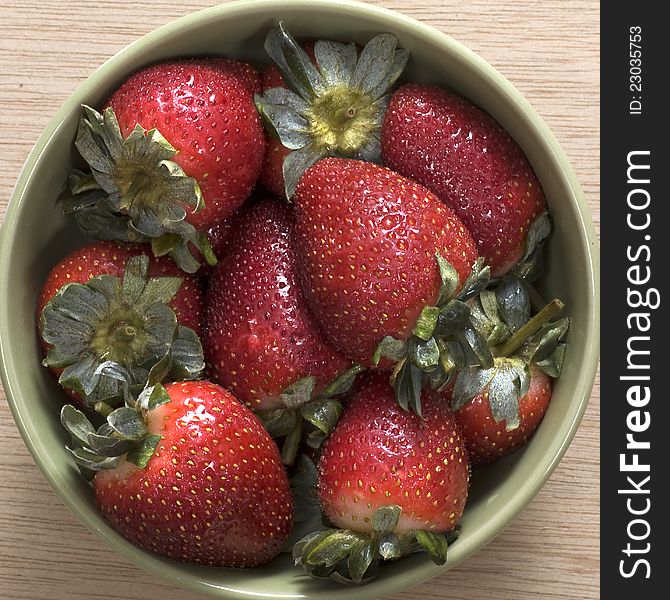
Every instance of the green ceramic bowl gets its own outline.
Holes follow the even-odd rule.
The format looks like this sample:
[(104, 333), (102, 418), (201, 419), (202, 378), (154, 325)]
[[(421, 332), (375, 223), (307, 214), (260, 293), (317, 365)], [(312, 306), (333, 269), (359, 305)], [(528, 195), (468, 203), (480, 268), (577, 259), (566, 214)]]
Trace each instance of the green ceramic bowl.
[(393, 32), (412, 54), (406, 76), (412, 80), (435, 82), (455, 89), (493, 115), (523, 147), (545, 190), (555, 223), (543, 292), (565, 299), (572, 322), (564, 371), (542, 425), (527, 447), (484, 471), (476, 478), (462, 523), (461, 537), (451, 548), (447, 567), (435, 567), (426, 557), (416, 555), (386, 566), (378, 580), (355, 591), (359, 600), (398, 592), (456, 565), (490, 542), (533, 498), (558, 463), (574, 435), (588, 401), (598, 358), (598, 257), (594, 231), (583, 196), (569, 163), (546, 125), (514, 87), (482, 59), (446, 35), (405, 16), (369, 5), (340, 1), (260, 0), (237, 2), (201, 11), (176, 21), (140, 39), (99, 68), (62, 106), (38, 141), (21, 174), (9, 206), (0, 241), (0, 327), (2, 379), (16, 423), (36, 462), (55, 490), (83, 524), (135, 564), (175, 584), (221, 598), (351, 598), (352, 589), (304, 578), (285, 555), (266, 566), (248, 571), (183, 565), (146, 553), (125, 541), (102, 520), (95, 507), (93, 495), (62, 448), (65, 440), (57, 414), (63, 397), (46, 369), (40, 366), (40, 352), (34, 329), (36, 296), (47, 273), (56, 261), (82, 241), (75, 229), (61, 214), (54, 202), (73, 158), (72, 144), (82, 103), (98, 105), (129, 73), (149, 63), (172, 57), (215, 53), (252, 60), (263, 60), (263, 40), (267, 30), (281, 18), (295, 35), (363, 42), (378, 32)]

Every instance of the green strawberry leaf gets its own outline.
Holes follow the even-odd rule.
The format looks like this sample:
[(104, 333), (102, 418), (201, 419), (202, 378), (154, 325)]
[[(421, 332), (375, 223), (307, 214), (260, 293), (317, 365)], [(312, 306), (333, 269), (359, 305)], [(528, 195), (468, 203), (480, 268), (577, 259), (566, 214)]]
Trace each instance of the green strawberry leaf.
[(466, 367), (459, 372), (456, 378), (451, 401), (451, 410), (455, 412), (461, 408), (484, 391), (492, 379), (496, 371), (495, 367), (484, 369), (477, 367)]
[(438, 252), (436, 254), (436, 258), (442, 283), (440, 293), (436, 304), (441, 307), (443, 304), (452, 299), (459, 284), (459, 275), (455, 268)]
[(143, 439), (148, 433), (146, 425), (140, 414), (135, 409), (127, 407), (122, 407), (113, 411), (107, 418), (107, 423), (122, 439), (136, 441)]
[(423, 373), (413, 362), (405, 360), (395, 377), (393, 384), (397, 402), (405, 410), (411, 410), (422, 417), (421, 406), (421, 393)]
[(281, 403), (286, 407), (292, 409), (297, 409), (311, 400), (316, 384), (316, 378), (310, 375), (302, 378), (287, 387), (280, 395)]
[(285, 189), (286, 197), (290, 199), (293, 195), (300, 179), (303, 173), (316, 162), (327, 156), (326, 151), (311, 143), (290, 153), (285, 159), (283, 163), (283, 175), (285, 183)]
[(286, 30), (281, 21), (278, 28), (270, 30), (265, 40), (265, 49), (268, 54), (275, 64), (288, 88), (304, 98), (312, 98), (318, 95), (325, 87), (325, 81), (306, 53)]
[(471, 271), (458, 296), (459, 301), (465, 302), (474, 297), (486, 288), (490, 280), (490, 266), (483, 266), (483, 258), (479, 257), (472, 266)]
[(129, 440), (117, 438), (106, 435), (100, 435), (96, 433), (90, 433), (87, 440), (87, 445), (95, 454), (99, 456), (118, 457), (130, 451), (133, 446), (133, 442)]
[(72, 456), (77, 465), (91, 471), (109, 470), (115, 468), (120, 464), (121, 456), (109, 457), (100, 456), (83, 448), (72, 448), (66, 447), (66, 449)]
[(327, 85), (331, 86), (336, 85), (350, 85), (352, 76), (358, 62), (356, 45), (352, 43), (348, 44), (326, 40), (317, 40), (314, 46), (314, 51), (317, 64), (320, 72), (325, 79)]
[(95, 433), (95, 429), (87, 417), (80, 411), (73, 406), (68, 404), (61, 409), (60, 419), (63, 426), (73, 437), (79, 443), (85, 447), (88, 443), (88, 436)]
[(374, 353), (371, 361), (374, 366), (378, 365), (382, 357), (389, 358), (394, 361), (399, 361), (407, 355), (408, 347), (408, 343), (403, 340), (398, 340), (390, 336), (385, 336), (378, 345)]
[(395, 531), (402, 511), (401, 507), (397, 505), (387, 505), (379, 508), (375, 510), (372, 516), (371, 522), (373, 530), (380, 537)]
[[(347, 564), (348, 571), (350, 575), (351, 579), (354, 583), (361, 583), (373, 561), (376, 552), (372, 541), (360, 541), (351, 548)], [(345, 580), (344, 583), (350, 583)]]
[(342, 404), (338, 401), (334, 399), (326, 399), (322, 400), (316, 400), (308, 403), (300, 407), (300, 413), (303, 418), (316, 427), (327, 436), (331, 433), (338, 421), (343, 410)]
[(347, 557), (352, 548), (358, 543), (365, 539), (359, 534), (348, 530), (332, 530), (329, 535), (325, 537), (308, 550), (306, 549), (302, 562), (313, 565), (321, 565), (325, 567), (333, 567), (341, 560)]
[(399, 558), (402, 556), (402, 551), (398, 535), (392, 532), (388, 532), (381, 536), (378, 542), (379, 553), (384, 560), (391, 560)]
[(410, 356), (413, 363), (423, 372), (430, 372), (438, 365), (440, 358), (440, 351), (436, 339), (431, 337), (428, 341), (419, 340), (412, 343)]
[(543, 212), (531, 223), (526, 239), (524, 254), (520, 262), (526, 262), (538, 248), (546, 242), (550, 235), (552, 230), (551, 221), (548, 212)]
[(319, 396), (321, 398), (330, 398), (347, 394), (351, 389), (356, 379), (357, 375), (366, 370), (365, 368), (359, 365), (353, 365), (339, 374), (331, 381), (327, 384)]
[(517, 276), (509, 275), (502, 280), (495, 291), (499, 314), (510, 330), (513, 333), (520, 329), (530, 318), (531, 314), (531, 305), (528, 293), (522, 281)]
[(126, 456), (126, 460), (134, 464), (140, 468), (145, 468), (153, 455), (162, 437), (159, 435), (148, 435), (143, 439), (141, 443), (134, 447)]
[(171, 400), (169, 395), (163, 386), (159, 382), (157, 384), (147, 387), (140, 394), (137, 401), (139, 407), (144, 410), (150, 411), (162, 405), (170, 402)]
[(548, 357), (540, 361), (534, 363), (536, 367), (540, 368), (545, 373), (552, 378), (556, 378), (560, 377), (562, 370), (566, 348), (565, 342), (557, 345), (553, 353)]
[[(399, 55), (400, 64), (395, 63), (396, 55), (397, 38), (391, 34), (379, 34), (369, 41), (363, 49), (350, 79), (350, 84), (366, 93), (374, 92), (373, 98), (376, 99), (385, 93), (394, 83), (393, 77), (398, 77), (408, 58), (408, 54), (404, 53)], [(399, 64), (403, 65), (398, 69)]]
[(429, 531), (418, 530), (415, 532), (418, 544), (427, 552), (433, 562), (438, 565), (444, 565), (447, 560), (448, 543), (446, 537), (442, 534)]

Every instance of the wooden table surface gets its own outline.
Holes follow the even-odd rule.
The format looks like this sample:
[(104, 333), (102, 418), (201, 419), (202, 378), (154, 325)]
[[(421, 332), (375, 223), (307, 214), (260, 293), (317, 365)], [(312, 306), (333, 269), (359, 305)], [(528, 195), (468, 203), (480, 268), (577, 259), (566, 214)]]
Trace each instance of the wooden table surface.
[[(514, 0), (381, 0), (376, 3), (405, 13), (448, 33), (471, 48), (501, 72), (525, 95), (552, 129), (573, 164), (599, 229), (599, 3), (595, 0)], [(4, 212), (19, 171), (37, 138), (58, 107), (97, 66), (143, 34), (178, 17), (216, 3), (212, 0), (115, 0), (94, 4), (79, 0), (4, 0), (0, 18), (0, 213)], [(591, 599), (599, 596), (599, 387), (597, 383), (583, 422), (567, 454), (542, 491), (509, 528), (484, 549), (456, 569), (396, 597), (408, 600), (423, 598), (462, 600)], [(141, 571), (117, 555), (84, 528), (54, 494), (32, 460), (15, 427), (3, 393), (0, 388), (0, 598), (40, 600), (151, 600), (192, 600), (202, 597), (179, 590)]]

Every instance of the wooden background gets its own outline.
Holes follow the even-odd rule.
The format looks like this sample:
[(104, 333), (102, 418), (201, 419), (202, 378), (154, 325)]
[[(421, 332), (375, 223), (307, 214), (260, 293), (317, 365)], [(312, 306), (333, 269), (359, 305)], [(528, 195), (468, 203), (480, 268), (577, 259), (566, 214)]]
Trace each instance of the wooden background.
[[(549, 124), (575, 168), (599, 229), (599, 3), (595, 0), (513, 0), (381, 0), (375, 3), (406, 13), (449, 34), (470, 47), (511, 80)], [(81, 0), (4, 0), (0, 16), (0, 213), (2, 216), (19, 172), (37, 137), (59, 106), (94, 69), (127, 44), (160, 25), (198, 9), (217, 3), (212, 0), (112, 0), (94, 4)], [(597, 383), (583, 422), (565, 458), (541, 492), (517, 520), (492, 543), (458, 568), (396, 597), (410, 600), (427, 598), (457, 600), (598, 599), (599, 595), (599, 387)], [(151, 600), (194, 600), (201, 597), (181, 591), (136, 568), (107, 548), (74, 518), (47, 485), (20, 438), (0, 388), (0, 598), (40, 600)]]

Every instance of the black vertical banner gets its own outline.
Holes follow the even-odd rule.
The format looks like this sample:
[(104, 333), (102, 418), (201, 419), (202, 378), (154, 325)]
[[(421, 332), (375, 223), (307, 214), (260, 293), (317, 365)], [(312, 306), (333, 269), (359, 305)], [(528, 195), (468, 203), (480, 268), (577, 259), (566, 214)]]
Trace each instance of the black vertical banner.
[(670, 395), (666, 389), (670, 373), (670, 337), (668, 329), (670, 302), (670, 233), (666, 216), (670, 211), (670, 135), (668, 83), (670, 55), (668, 42), (670, 35), (661, 10), (665, 3), (640, 0), (633, 2), (601, 2), (601, 139), (602, 279), (601, 432), (601, 598), (631, 598), (660, 599), (669, 597), (667, 549), (670, 505)]

